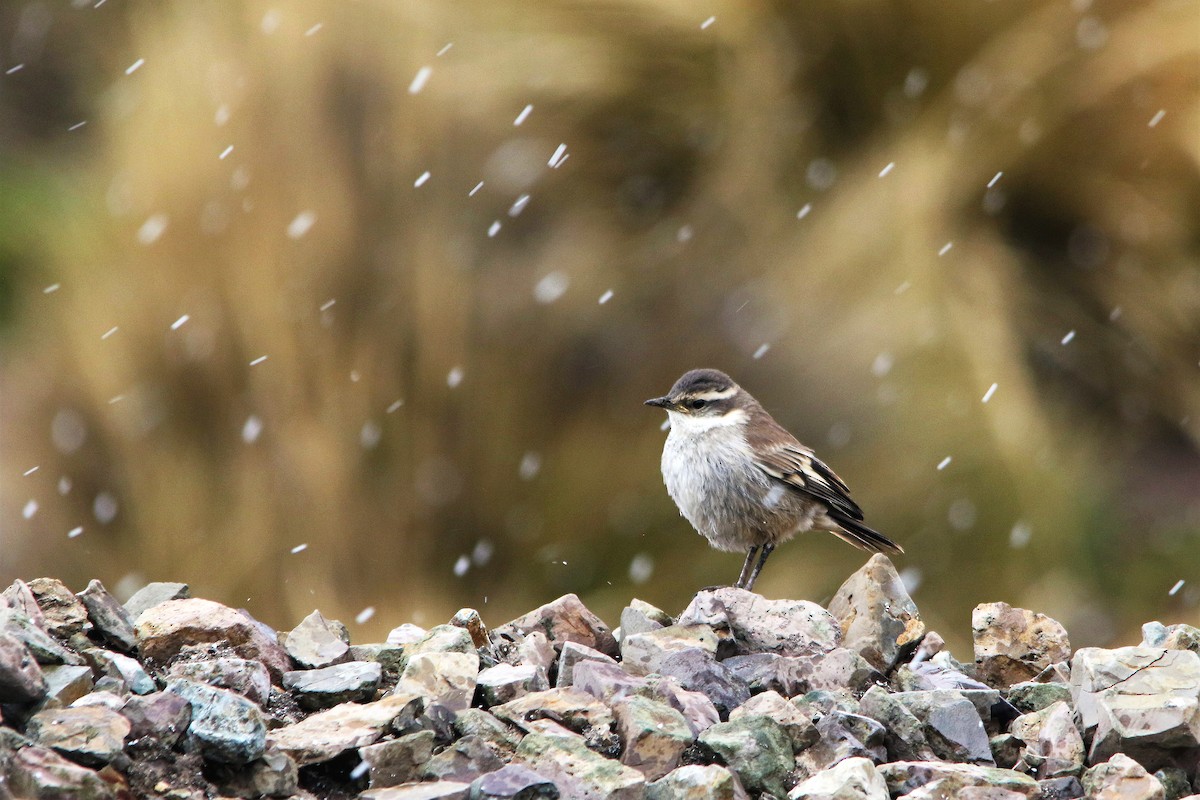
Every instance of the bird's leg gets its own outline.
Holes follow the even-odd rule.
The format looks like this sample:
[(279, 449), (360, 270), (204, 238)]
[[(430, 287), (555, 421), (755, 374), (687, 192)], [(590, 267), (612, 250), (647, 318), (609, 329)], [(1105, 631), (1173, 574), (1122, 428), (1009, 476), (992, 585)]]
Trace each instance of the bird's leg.
[(759, 548), (756, 545), (749, 548), (746, 559), (742, 568), (738, 581), (734, 584), (734, 588), (746, 588), (745, 585), (750, 573), (755, 555)]
[[(767, 559), (774, 549), (774, 545), (767, 544), (763, 546), (762, 551), (757, 563), (750, 576), (748, 581), (743, 588), (750, 591), (757, 579)], [(747, 567), (749, 564), (749, 557), (747, 561)], [(754, 554), (752, 550), (751, 556)]]

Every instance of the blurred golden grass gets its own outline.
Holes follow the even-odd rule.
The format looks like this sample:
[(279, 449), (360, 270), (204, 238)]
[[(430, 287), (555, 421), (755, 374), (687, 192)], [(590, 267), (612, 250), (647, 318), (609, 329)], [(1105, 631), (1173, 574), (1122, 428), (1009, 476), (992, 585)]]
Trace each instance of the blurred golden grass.
[[(366, 636), (417, 615), (428, 625), (469, 604), (497, 623), (561, 592), (577, 591), (611, 621), (632, 593), (676, 611), (697, 587), (728, 579), (738, 565), (706, 549), (676, 516), (658, 480), (659, 420), (639, 405), (690, 366), (725, 367), (846, 477), (873, 522), (906, 545), (923, 611), (960, 647), (974, 603), (1002, 599), (1057, 615), (1082, 642), (1122, 637), (1151, 615), (1196, 617), (1196, 590), (1166, 596), (1175, 579), (1196, 573), (1200, 515), (1200, 280), (1197, 268), (1200, 12), (1183, 2), (704, 4), (650, 0), (620, 3), (230, 3), (147, 3), (53, 12), (40, 52), (0, 96), (5, 191), (18, 190), (0, 250), (20, 254), (6, 279), (16, 288), (4, 353), (3, 577), (52, 573), (82, 587), (87, 577), (179, 579), (285, 627), (314, 607), (347, 619), (368, 604), (380, 609)], [(781, 551), (760, 584), (765, 593), (822, 599), (862, 558), (836, 542), (810, 537)], [(85, 425), (86, 441), (73, 450), (49, 436), (56, 418)], [(651, 583), (631, 587), (626, 569), (637, 552), (656, 557)], [(485, 540), (495, 556), (456, 578), (451, 567)], [(116, 518), (99, 525), (92, 504), (100, 491), (119, 501)], [(77, 104), (89, 123), (68, 136), (62, 123)], [(1033, 531), (1027, 548), (1009, 546), (1016, 523)], [(536, 476), (517, 474), (527, 452), (541, 459)], [(561, 142), (570, 157), (556, 170), (546, 164)], [(28, 9), (0, 12), (17, 31)], [(429, 82), (414, 95), (409, 84), (428, 65)], [(72, 91), (45, 95), (54, 75)]]

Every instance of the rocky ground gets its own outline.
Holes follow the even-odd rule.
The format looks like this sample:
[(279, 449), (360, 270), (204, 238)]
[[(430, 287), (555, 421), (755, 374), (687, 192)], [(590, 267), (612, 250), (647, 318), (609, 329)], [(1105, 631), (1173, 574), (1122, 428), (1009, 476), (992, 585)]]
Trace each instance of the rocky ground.
[(430, 630), (402, 624), (382, 643), (351, 645), (346, 627), (315, 612), (287, 633), (276, 633), (241, 611), (189, 595), (184, 584), (151, 583), (122, 606), (96, 580), (76, 595), (54, 578), (15, 583), (0, 595), (0, 799), (160, 797), (182, 800), (215, 797), (371, 798), (375, 800), (585, 798), (726, 799), (751, 797), (1004, 800), (1087, 797), (1171, 800), (1194, 793), (1200, 756), (1200, 629), (1148, 623), (1140, 646), (1072, 651), (1064, 627), (1044, 615), (998, 603), (977, 606), (973, 615), (974, 663), (959, 664), (925, 626), (889, 560), (877, 554), (843, 585), (827, 609), (807, 601), (773, 600), (732, 588), (701, 591), (678, 619), (634, 599), (613, 631), (570, 594), (490, 631), (470, 608)]

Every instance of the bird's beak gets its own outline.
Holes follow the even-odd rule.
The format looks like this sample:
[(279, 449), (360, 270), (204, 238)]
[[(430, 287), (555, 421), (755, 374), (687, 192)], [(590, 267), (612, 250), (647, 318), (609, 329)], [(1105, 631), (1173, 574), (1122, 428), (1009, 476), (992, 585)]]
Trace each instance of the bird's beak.
[(644, 404), (648, 406), (654, 406), (666, 409), (671, 407), (673, 405), (667, 396), (654, 398), (645, 401)]

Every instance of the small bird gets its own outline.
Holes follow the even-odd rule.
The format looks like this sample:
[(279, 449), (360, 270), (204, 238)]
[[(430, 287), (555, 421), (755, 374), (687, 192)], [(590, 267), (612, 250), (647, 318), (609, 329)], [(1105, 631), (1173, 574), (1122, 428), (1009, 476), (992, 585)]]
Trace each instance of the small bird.
[(901, 546), (864, 524), (861, 508), (849, 497), (848, 487), (833, 471), (770, 416), (756, 399), (724, 373), (714, 369), (695, 369), (679, 378), (666, 396), (645, 400), (645, 404), (666, 409), (671, 427), (662, 454), (661, 467), (666, 487), (681, 513), (712, 546), (722, 551), (747, 553), (736, 587), (751, 590), (768, 557), (776, 547), (796, 534), (814, 529), (829, 531), (861, 549), (877, 552), (903, 553)]

